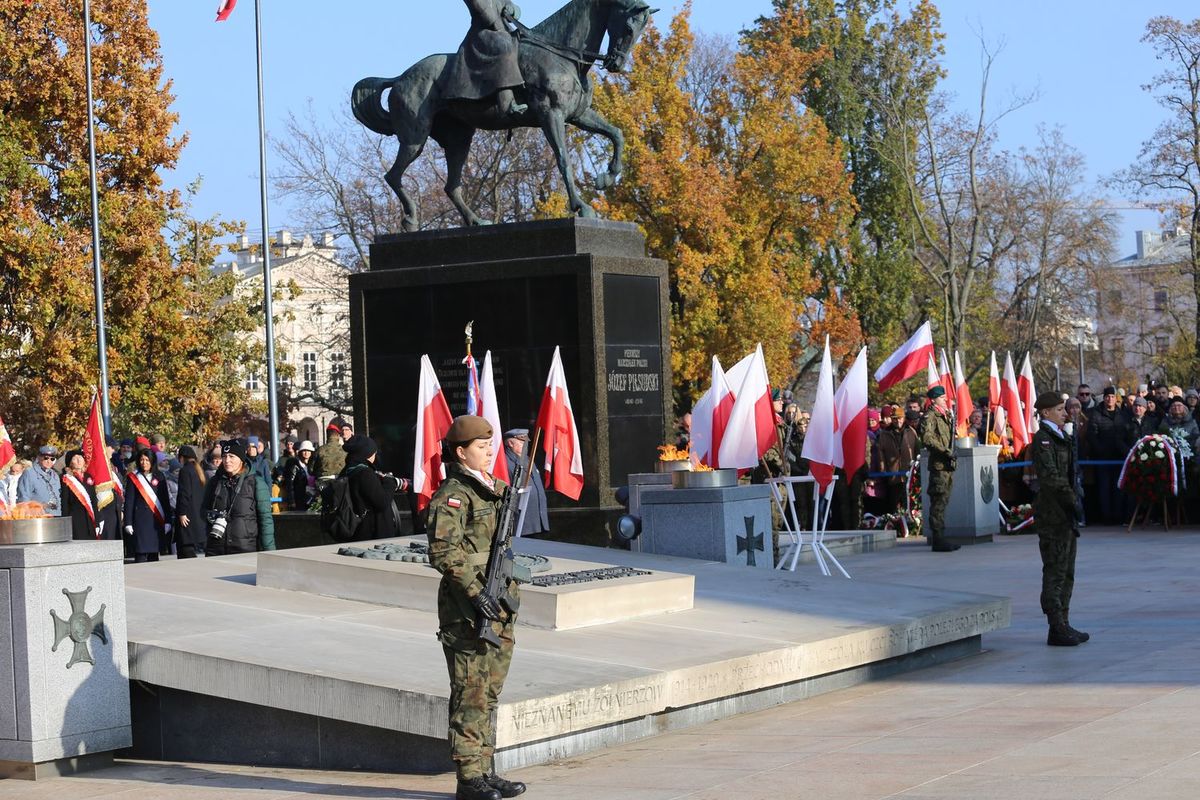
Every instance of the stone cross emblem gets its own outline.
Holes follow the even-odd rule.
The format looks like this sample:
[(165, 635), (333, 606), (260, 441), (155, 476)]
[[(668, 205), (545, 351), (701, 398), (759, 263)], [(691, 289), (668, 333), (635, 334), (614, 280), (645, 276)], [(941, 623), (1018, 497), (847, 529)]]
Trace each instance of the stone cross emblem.
[(746, 536), (737, 536), (737, 555), (747, 552), (747, 566), (756, 566), (756, 551), (764, 550), (764, 539), (763, 534), (754, 534), (755, 516), (746, 516), (744, 520), (746, 531)]
[(50, 612), (54, 622), (55, 636), (52, 652), (56, 652), (58, 647), (65, 639), (70, 638), (73, 643), (73, 652), (66, 666), (69, 668), (79, 662), (95, 663), (88, 647), (88, 640), (93, 635), (99, 638), (102, 643), (108, 644), (103, 624), (103, 614), (106, 607), (103, 603), (95, 616), (89, 616), (84, 610), (87, 598), (93, 587), (89, 586), (83, 592), (71, 592), (64, 588), (62, 592), (67, 596), (71, 607), (71, 613), (67, 620), (60, 619), (53, 608)]

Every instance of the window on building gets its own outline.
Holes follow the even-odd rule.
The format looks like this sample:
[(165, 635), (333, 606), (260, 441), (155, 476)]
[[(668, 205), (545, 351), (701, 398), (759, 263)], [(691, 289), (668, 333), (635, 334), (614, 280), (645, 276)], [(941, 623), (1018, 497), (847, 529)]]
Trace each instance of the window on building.
[(314, 352), (305, 352), (302, 356), (302, 387), (304, 391), (315, 392), (317, 388), (317, 354)]
[(1168, 291), (1164, 288), (1157, 288), (1154, 293), (1154, 311), (1159, 312), (1164, 312), (1168, 310)]
[(330, 385), (331, 393), (337, 396), (342, 395), (346, 389), (346, 361), (344, 353), (335, 352), (329, 355), (330, 365)]
[(1169, 337), (1164, 335), (1155, 336), (1155, 355), (1165, 355), (1170, 347)]
[(243, 384), (246, 390), (257, 391), (260, 389), (260, 384), (258, 375), (250, 372), (246, 377)]
[(288, 355), (287, 352), (278, 352), (277, 358), (278, 385), (282, 390), (290, 392), (292, 384), (292, 377), (287, 374)]

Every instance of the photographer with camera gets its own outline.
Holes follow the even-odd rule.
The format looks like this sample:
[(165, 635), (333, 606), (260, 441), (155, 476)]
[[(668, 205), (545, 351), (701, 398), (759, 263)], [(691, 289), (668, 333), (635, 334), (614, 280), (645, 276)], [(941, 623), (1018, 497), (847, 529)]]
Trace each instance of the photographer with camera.
[(400, 534), (393, 500), (396, 493), (407, 488), (407, 481), (397, 478), (389, 473), (378, 472), (374, 467), (378, 451), (377, 444), (369, 437), (361, 434), (352, 436), (341, 447), (346, 454), (346, 463), (339, 476), (346, 476), (352, 505), (356, 512), (364, 515), (352, 539), (357, 541), (395, 537)]
[(203, 508), (208, 534), (206, 556), (213, 556), (275, 549), (270, 487), (250, 469), (247, 459), (247, 441), (241, 438), (222, 442), (222, 465), (206, 486)]

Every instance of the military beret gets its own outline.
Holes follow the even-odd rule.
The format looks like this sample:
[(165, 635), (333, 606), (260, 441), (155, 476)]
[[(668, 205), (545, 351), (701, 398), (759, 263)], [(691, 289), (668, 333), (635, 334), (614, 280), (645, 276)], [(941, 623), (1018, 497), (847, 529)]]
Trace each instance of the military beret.
[(492, 427), (485, 418), (474, 415), (462, 415), (455, 419), (447, 432), (446, 441), (453, 443), (464, 443), (479, 439), (491, 439), (493, 435)]
[(1035, 409), (1040, 411), (1046, 409), (1055, 407), (1064, 403), (1061, 393), (1053, 391), (1047, 391), (1039, 394), (1035, 402)]
[(935, 399), (946, 394), (945, 388), (940, 385), (931, 387), (925, 395), (930, 399)]

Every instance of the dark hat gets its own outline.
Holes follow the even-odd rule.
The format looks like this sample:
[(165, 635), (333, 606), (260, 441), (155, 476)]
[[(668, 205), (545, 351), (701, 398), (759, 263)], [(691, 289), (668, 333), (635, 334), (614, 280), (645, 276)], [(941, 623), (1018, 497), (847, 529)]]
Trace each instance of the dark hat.
[(771, 397), (772, 401), (782, 400), (782, 398), (780, 389), (776, 388), (772, 390)]
[(1134, 406), (1138, 406), (1147, 407), (1147, 401), (1144, 397), (1138, 396), (1134, 398), (1133, 403)]
[(904, 418), (909, 421), (915, 420), (919, 420), (921, 416), (919, 411), (909, 409), (905, 411)]
[(895, 414), (895, 406), (888, 404), (884, 404), (881, 408), (881, 415), (884, 417), (893, 417)]
[(177, 457), (181, 459), (186, 458), (197, 459), (197, 455), (195, 449), (189, 445), (183, 445), (178, 448)]
[(944, 387), (939, 384), (928, 389), (926, 396), (932, 400), (944, 396), (946, 392)]
[(115, 448), (117, 447), (117, 441), (114, 436), (109, 435), (104, 438), (107, 446)]
[(445, 437), (448, 442), (455, 444), (465, 443), (478, 439), (491, 439), (494, 433), (490, 424), (485, 418), (474, 415), (463, 415), (456, 418), (453, 422)]
[(1064, 403), (1064, 401), (1061, 393), (1053, 391), (1047, 391), (1039, 394), (1035, 402), (1035, 409), (1040, 411), (1046, 409), (1055, 407)]
[(221, 442), (221, 449), (223, 454), (233, 454), (243, 461), (247, 461), (247, 441), (241, 438), (237, 438)]
[(344, 419), (339, 416), (331, 419), (327, 426), (326, 430), (335, 429), (340, 431), (342, 427), (346, 424)]
[(125, 438), (120, 440), (119, 445), (121, 447), (134, 447), (134, 440), (129, 438)]
[(72, 449), (74, 450), (67, 451), (64, 457), (64, 464), (69, 465), (72, 459), (76, 455), (78, 455), (85, 458), (86, 462), (86, 457), (82, 450), (76, 449)]
[(1104, 389), (1102, 394), (1105, 396), (1112, 395), (1116, 395), (1117, 393), (1115, 386), (1106, 386)]
[(530, 431), (526, 428), (514, 428), (505, 431), (503, 435), (505, 439), (509, 438), (528, 437)]
[(299, 442), (299, 440), (297, 436), (290, 434), (285, 436), (283, 440), (283, 444), (290, 443), (295, 444)]
[(253, 445), (257, 447), (260, 445), (260, 441), (259, 437), (253, 435), (249, 435), (245, 440), (248, 446)]
[(364, 461), (378, 451), (378, 446), (371, 437), (361, 434), (353, 436), (344, 443), (342, 447), (343, 451), (347, 453), (348, 460), (360, 461)]

